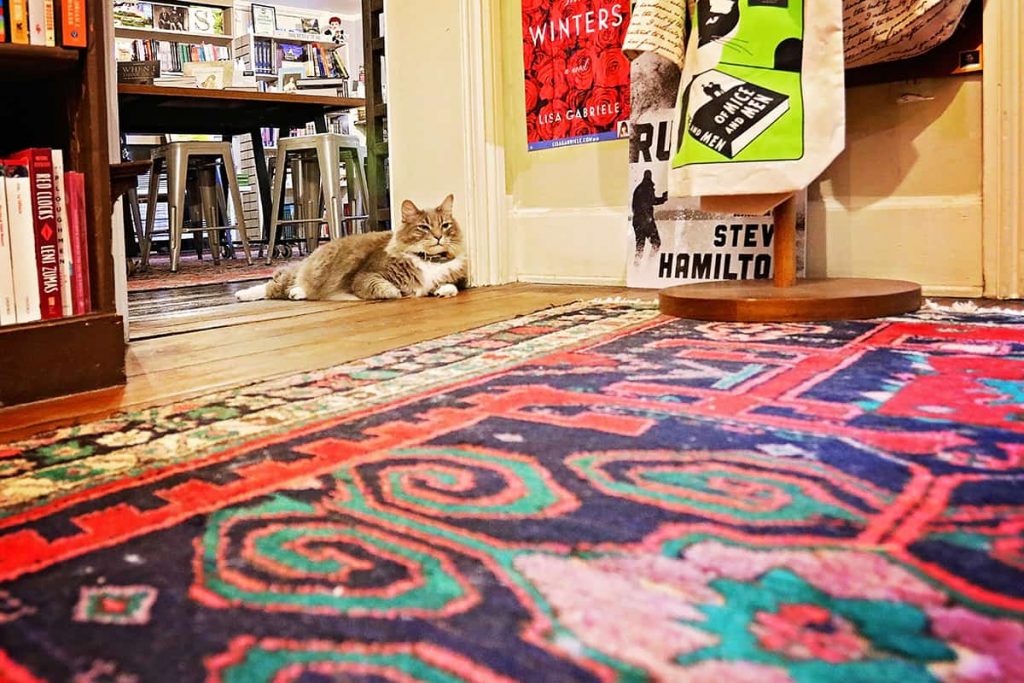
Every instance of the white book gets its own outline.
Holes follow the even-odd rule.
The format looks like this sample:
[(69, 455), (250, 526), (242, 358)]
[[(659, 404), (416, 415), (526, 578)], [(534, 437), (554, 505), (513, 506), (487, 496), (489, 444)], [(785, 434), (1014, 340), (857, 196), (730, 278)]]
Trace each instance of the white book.
[(56, 210), (56, 218), (58, 237), (58, 255), (60, 268), (62, 313), (64, 317), (73, 316), (73, 298), (72, 283), (74, 268), (72, 253), (70, 229), (65, 191), (63, 155), (61, 149), (52, 149), (53, 180)]
[(14, 288), (16, 299), (15, 311), (18, 324), (41, 320), (41, 304), (39, 290), (31, 190), (31, 181), (28, 175), (27, 167), (21, 166), (15, 177), (11, 177), (11, 168), (7, 168), (6, 190)]
[(17, 323), (13, 275), (12, 266), (10, 238), (6, 199), (6, 184), (3, 180), (4, 175), (2, 163), (0, 165), (0, 325), (9, 325)]
[(35, 45), (46, 45), (46, 23), (45, 0), (28, 0), (28, 16), (30, 40), (30, 44)]

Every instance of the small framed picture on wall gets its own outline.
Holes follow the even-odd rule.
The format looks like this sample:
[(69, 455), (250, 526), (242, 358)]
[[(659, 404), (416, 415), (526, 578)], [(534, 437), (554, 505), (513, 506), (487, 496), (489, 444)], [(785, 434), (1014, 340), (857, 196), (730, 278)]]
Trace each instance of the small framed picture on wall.
[(257, 36), (266, 36), (273, 37), (277, 29), (276, 20), (276, 7), (253, 4), (251, 5), (252, 17), (253, 34)]

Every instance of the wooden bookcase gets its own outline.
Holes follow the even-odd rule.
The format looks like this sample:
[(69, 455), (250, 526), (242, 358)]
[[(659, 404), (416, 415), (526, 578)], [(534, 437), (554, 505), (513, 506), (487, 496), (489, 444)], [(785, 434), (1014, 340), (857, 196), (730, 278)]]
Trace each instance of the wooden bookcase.
[[(223, 34), (193, 32), (186, 30), (175, 30), (154, 28), (140, 28), (124, 26), (113, 26), (115, 39), (154, 40), (198, 45), (207, 44), (212, 46), (228, 48), (229, 59), (234, 57), (232, 49), (234, 18), (234, 0), (159, 0), (156, 4), (186, 7), (195, 5), (223, 11)], [(181, 73), (164, 71), (162, 75)]]
[(115, 309), (107, 121), (106, 69), (112, 67), (103, 50), (105, 28), (101, 2), (87, 2), (88, 48), (84, 50), (0, 43), (0, 157), (27, 147), (60, 147), (65, 153), (65, 168), (85, 173), (92, 314), (0, 328), (0, 407), (117, 385), (125, 382), (125, 346), (122, 320)]
[(391, 217), (388, 175), (387, 105), (385, 100), (383, 83), (385, 76), (384, 0), (362, 0), (363, 18), (364, 63), (366, 95), (367, 181), (370, 199), (368, 228), (373, 231), (390, 229), (392, 224)]

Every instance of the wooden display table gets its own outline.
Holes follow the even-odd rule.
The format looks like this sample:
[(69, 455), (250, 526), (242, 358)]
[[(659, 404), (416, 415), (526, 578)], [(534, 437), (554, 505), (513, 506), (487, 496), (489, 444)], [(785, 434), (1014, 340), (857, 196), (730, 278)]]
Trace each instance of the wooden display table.
[(659, 295), (660, 310), (667, 315), (700, 320), (733, 322), (808, 321), (874, 318), (905, 313), (919, 309), (921, 302), (921, 289), (918, 284), (901, 280), (842, 278), (815, 280), (796, 280), (796, 200), (791, 196), (774, 209), (775, 233), (773, 246), (774, 280), (745, 280), (681, 285), (662, 290)]

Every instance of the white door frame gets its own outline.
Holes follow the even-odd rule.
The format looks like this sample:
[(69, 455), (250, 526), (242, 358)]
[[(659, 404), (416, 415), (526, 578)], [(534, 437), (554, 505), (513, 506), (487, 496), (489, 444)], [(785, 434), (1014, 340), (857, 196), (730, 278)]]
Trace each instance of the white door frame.
[(505, 166), (502, 121), (500, 18), (499, 3), (491, 0), (459, 0), (460, 56), (465, 81), (461, 86), (463, 123), (466, 127), (464, 162), (468, 182), (467, 196), (463, 201), (467, 239), (470, 284), (477, 286), (504, 284), (512, 281), (508, 213), (505, 198)]
[(984, 263), (984, 296), (1002, 298), (1020, 298), (1024, 293), (1024, 276), (1024, 207), (1024, 113), (1020, 110), (1024, 99), (1024, 46), (1020, 43), (1024, 31), (1024, 11), (1019, 0), (996, 0), (984, 3), (984, 43), (985, 47), (983, 76), (984, 126), (983, 136), (984, 182), (983, 186), (984, 218), (983, 241)]

